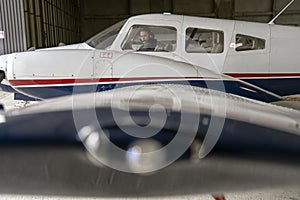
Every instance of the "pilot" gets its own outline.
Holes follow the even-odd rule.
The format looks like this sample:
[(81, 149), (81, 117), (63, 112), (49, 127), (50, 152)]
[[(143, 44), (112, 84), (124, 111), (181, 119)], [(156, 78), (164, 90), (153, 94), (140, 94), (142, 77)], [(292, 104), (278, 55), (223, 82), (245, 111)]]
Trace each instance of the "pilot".
[(139, 34), (140, 40), (142, 43), (138, 50), (141, 51), (154, 51), (156, 47), (157, 43), (157, 39), (156, 41), (154, 34), (151, 30), (147, 28), (142, 28), (144, 29), (141, 29)]

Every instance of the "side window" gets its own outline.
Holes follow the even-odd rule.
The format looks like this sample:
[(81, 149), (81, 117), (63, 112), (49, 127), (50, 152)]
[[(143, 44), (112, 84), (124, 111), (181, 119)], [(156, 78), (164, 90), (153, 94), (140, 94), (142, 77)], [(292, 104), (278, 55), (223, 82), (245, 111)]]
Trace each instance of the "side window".
[(193, 28), (188, 28), (186, 31), (186, 45), (185, 43), (186, 52), (191, 53), (213, 53), (218, 54), (223, 52), (224, 50), (224, 34), (222, 31)]
[(265, 49), (265, 44), (267, 42), (263, 39), (246, 35), (238, 34), (236, 36), (236, 45), (235, 47), (236, 51), (245, 51), (256, 50), (260, 50)]
[(124, 50), (146, 51), (167, 52), (172, 52), (176, 50), (177, 44), (177, 31), (174, 27), (164, 26), (155, 26), (139, 25), (135, 25), (130, 28), (130, 29), (125, 39), (122, 44), (121, 48)]

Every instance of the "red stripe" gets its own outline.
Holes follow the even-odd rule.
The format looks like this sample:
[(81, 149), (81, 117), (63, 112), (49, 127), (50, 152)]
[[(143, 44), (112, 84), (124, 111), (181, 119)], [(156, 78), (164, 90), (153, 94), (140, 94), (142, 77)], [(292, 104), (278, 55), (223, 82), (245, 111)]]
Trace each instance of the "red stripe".
[(226, 75), (237, 78), (252, 78), (256, 77), (263, 78), (267, 78), (284, 77), (300, 77), (300, 73), (271, 73), (273, 74), (265, 73), (266, 74), (259, 73), (261, 74), (257, 73), (249, 73), (245, 74), (241, 73), (226, 73)]
[(111, 78), (91, 79), (48, 79), (28, 80), (10, 80), (9, 83), (13, 86), (17, 86), (36, 85), (46, 85), (65, 84), (86, 83), (103, 83), (110, 82), (129, 81), (135, 81), (154, 80), (159, 80), (164, 79), (162, 80), (183, 79), (203, 79), (206, 77), (139, 77), (135, 78)]

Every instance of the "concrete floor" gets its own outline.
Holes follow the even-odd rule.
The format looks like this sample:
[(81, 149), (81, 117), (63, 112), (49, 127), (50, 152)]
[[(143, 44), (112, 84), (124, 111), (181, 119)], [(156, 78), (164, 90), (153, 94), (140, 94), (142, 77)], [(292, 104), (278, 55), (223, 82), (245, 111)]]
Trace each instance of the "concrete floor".
[[(268, 199), (277, 200), (300, 200), (300, 188), (276, 188), (269, 190), (259, 190), (243, 192), (235, 193), (231, 193), (225, 194), (226, 199), (233, 200), (261, 200), (270, 200)], [(39, 196), (29, 196), (9, 194), (0, 194), (0, 200), (12, 199), (21, 200), (40, 200), (38, 199), (47, 200), (55, 200), (59, 199), (68, 200), (82, 199), (86, 200), (105, 199), (109, 199), (107, 198), (87, 198), (79, 197), (81, 198), (73, 197), (65, 197), (59, 196), (61, 197)], [(4, 105), (6, 111), (7, 110), (17, 109), (27, 105), (27, 103), (23, 101), (14, 101), (12, 95), (7, 93), (0, 92), (0, 103)], [(197, 199), (206, 200), (214, 200), (210, 194), (204, 195), (181, 196), (174, 198), (175, 197), (149, 198), (144, 198), (148, 200), (160, 199), (165, 200), (169, 199), (182, 200), (180, 199), (187, 200), (199, 200)], [(110, 198), (110, 200), (118, 199), (120, 198)], [(129, 198), (125, 198), (123, 200), (127, 199)]]

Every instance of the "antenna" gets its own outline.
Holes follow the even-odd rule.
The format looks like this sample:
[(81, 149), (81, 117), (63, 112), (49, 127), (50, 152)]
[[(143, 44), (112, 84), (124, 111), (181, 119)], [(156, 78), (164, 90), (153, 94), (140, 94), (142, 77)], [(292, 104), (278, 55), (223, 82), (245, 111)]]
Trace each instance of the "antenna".
[(296, 0), (291, 0), (291, 2), (278, 13), (268, 24), (270, 25), (275, 23), (274, 22), (288, 7)]

